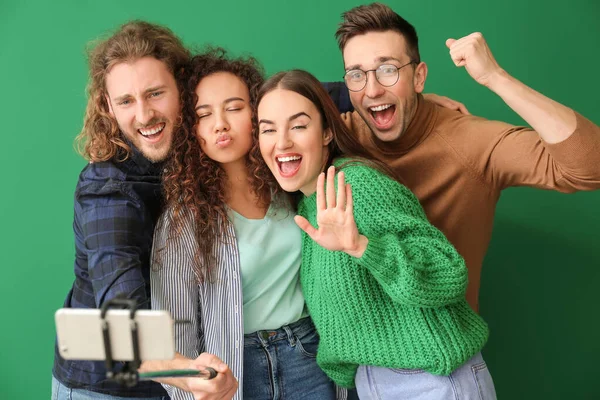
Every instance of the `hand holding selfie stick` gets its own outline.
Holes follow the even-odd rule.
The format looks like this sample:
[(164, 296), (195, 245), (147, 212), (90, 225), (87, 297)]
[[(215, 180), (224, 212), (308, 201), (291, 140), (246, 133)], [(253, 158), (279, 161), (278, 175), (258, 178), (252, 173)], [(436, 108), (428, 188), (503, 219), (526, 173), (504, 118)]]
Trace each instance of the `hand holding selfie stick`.
[[(135, 314), (137, 310), (137, 304), (135, 299), (114, 298), (105, 302), (102, 306), (100, 315), (105, 354), (105, 363), (107, 371), (107, 378), (129, 387), (135, 386), (138, 381), (150, 380), (159, 378), (180, 377), (197, 377), (209, 380), (216, 377), (217, 373), (214, 369), (209, 367), (203, 370), (190, 369), (178, 370), (170, 370), (142, 373), (138, 373), (137, 370), (141, 364), (139, 345), (138, 328), (135, 318)], [(130, 311), (130, 324), (133, 353), (133, 360), (125, 363), (123, 369), (118, 372), (114, 372), (114, 364), (109, 330), (109, 326), (106, 316), (108, 309), (115, 306), (120, 307), (124, 307)]]

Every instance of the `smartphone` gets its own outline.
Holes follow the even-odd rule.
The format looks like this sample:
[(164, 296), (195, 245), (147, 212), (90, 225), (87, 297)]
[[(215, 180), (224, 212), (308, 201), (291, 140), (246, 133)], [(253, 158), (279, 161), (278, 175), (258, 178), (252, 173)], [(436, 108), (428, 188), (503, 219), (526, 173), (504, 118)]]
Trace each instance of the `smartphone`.
[[(105, 360), (105, 352), (100, 309), (89, 309), (61, 308), (55, 314), (55, 320), (59, 353), (64, 359), (81, 360)], [(138, 310), (135, 314), (138, 332), (140, 356), (141, 361), (156, 360), (169, 360), (175, 357), (173, 320), (168, 312), (157, 310)], [(133, 361), (133, 350), (129, 310), (109, 309), (106, 314), (106, 319), (110, 336), (112, 357), (116, 361)]]

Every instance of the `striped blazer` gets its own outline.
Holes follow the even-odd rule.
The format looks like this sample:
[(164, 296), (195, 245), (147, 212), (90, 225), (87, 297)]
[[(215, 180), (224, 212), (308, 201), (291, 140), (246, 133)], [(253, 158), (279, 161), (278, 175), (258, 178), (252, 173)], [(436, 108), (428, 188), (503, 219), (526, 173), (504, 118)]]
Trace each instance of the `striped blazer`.
[[(171, 222), (172, 210), (166, 210), (160, 218), (155, 228), (153, 245), (151, 269), (151, 308), (169, 311), (175, 322), (175, 350), (187, 358), (195, 359), (203, 352), (214, 354), (227, 364), (238, 381), (239, 389), (232, 399), (242, 400), (244, 339), (243, 318), (243, 300), (239, 253), (233, 225), (228, 223), (224, 230), (227, 239), (218, 242), (216, 253), (216, 264), (209, 281), (200, 284), (194, 271), (194, 256), (198, 246), (194, 232), (194, 224), (190, 212), (186, 216), (186, 221), (178, 237), (169, 237)], [(164, 385), (173, 400), (194, 400), (192, 394), (168, 385)], [(345, 400), (347, 396), (346, 389), (337, 388), (337, 400)]]

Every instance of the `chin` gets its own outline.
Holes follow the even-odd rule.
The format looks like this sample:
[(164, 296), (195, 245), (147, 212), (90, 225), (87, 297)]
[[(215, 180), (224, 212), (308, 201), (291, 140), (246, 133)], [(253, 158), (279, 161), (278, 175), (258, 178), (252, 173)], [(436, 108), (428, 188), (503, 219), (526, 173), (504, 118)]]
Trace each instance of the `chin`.
[(147, 152), (143, 152), (144, 157), (149, 160), (153, 163), (157, 163), (162, 162), (166, 160), (168, 156), (168, 152), (153, 152), (149, 153)]
[(379, 132), (373, 131), (375, 136), (381, 141), (386, 142), (393, 141), (397, 139), (401, 136), (401, 132), (400, 134), (396, 133), (392, 133), (395, 131), (385, 132)]
[(284, 182), (278, 182), (282, 189), (286, 192), (291, 193), (295, 192), (299, 190), (299, 188), (294, 185)]
[(144, 157), (151, 161), (151, 162), (156, 163), (164, 161), (168, 158), (169, 154), (169, 149), (167, 145), (162, 144), (160, 148), (150, 147), (146, 146), (141, 148), (140, 150)]

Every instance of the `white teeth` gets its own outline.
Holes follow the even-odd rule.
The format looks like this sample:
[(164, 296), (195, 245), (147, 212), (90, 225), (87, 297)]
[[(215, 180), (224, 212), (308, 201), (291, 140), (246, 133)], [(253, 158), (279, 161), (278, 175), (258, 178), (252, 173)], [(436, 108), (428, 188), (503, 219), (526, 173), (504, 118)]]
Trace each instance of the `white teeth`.
[(280, 162), (286, 162), (293, 161), (301, 159), (301, 156), (291, 156), (287, 157), (277, 157), (277, 160)]
[(164, 123), (156, 127), (156, 128), (148, 130), (146, 129), (139, 129), (139, 131), (142, 135), (147, 136), (153, 135), (160, 132), (164, 129), (165, 125)]
[(389, 104), (385, 104), (387, 105), (382, 105), (374, 107), (370, 107), (370, 110), (375, 112), (382, 111), (391, 107), (393, 105)]

